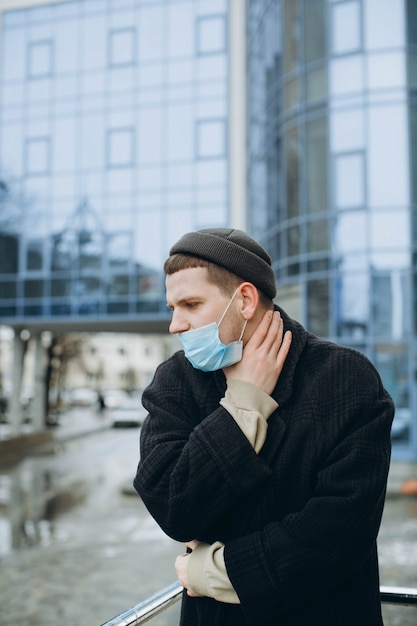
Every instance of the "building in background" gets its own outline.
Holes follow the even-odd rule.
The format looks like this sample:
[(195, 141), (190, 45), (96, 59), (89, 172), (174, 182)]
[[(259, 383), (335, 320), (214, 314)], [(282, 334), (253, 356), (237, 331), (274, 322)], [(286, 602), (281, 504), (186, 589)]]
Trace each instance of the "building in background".
[(416, 276), (417, 144), (417, 3), (413, 0), (255, 0), (248, 2), (248, 198), (250, 230), (271, 253), (279, 287), (277, 301), (315, 334), (351, 346), (367, 354), (377, 367), (396, 402), (397, 412), (393, 429), (394, 457), (417, 458), (416, 368), (417, 364)]
[(312, 332), (360, 350), (375, 363), (398, 407), (393, 430), (394, 457), (417, 458), (416, 321), (415, 217), (417, 206), (417, 4), (412, 0), (5, 0), (0, 0), (1, 17), (0, 134), (0, 322), (15, 329), (15, 352), (19, 358), (19, 333), (26, 328), (36, 338), (43, 332), (96, 331), (165, 332), (168, 323), (160, 268), (171, 244), (185, 231), (212, 225), (246, 228), (271, 252), (279, 288), (277, 301)]
[(0, 231), (1, 256), (0, 317), (6, 324), (43, 326), (45, 321), (66, 323), (102, 321), (150, 325), (158, 317), (167, 320), (160, 269), (169, 247), (184, 231), (211, 225), (223, 226), (229, 223), (229, 45), (227, 0), (160, 2), (128, 0), (71, 0), (56, 2), (34, 0), (25, 2), (1, 2), (2, 16)]

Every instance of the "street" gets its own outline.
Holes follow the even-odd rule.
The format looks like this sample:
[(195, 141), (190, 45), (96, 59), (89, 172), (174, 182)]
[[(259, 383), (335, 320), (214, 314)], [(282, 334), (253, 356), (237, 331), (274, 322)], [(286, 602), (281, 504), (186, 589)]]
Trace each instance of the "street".
[[(24, 625), (45, 626), (61, 624), (65, 626), (97, 626), (151, 595), (175, 579), (174, 558), (183, 548), (166, 537), (152, 520), (138, 496), (123, 491), (130, 489), (138, 458), (139, 429), (112, 429), (65, 444), (55, 455), (33, 456), (10, 468), (0, 469), (0, 625), (5, 626), (15, 622)], [(155, 621), (155, 626), (170, 626), (178, 623), (175, 607)]]
[[(0, 469), (0, 626), (17, 623), (27, 626), (98, 626), (153, 594), (175, 580), (174, 558), (184, 547), (169, 539), (160, 531), (131, 487), (137, 464), (139, 428), (127, 429), (109, 429), (59, 445), (54, 453), (36, 454), (17, 463)], [(417, 498), (391, 497), (387, 501), (379, 542), (381, 581), (383, 585), (417, 586)], [(385, 626), (414, 626), (417, 620), (417, 609), (384, 606)], [(173, 626), (178, 624), (179, 603), (151, 622), (153, 626)]]

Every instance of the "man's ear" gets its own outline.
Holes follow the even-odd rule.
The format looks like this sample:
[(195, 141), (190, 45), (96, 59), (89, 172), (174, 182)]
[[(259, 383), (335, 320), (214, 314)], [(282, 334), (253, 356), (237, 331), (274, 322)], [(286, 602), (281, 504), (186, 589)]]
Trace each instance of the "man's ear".
[(251, 320), (254, 316), (256, 312), (258, 306), (259, 300), (259, 296), (257, 288), (253, 284), (249, 282), (245, 282), (240, 285), (239, 290), (241, 297), (241, 312), (243, 317), (247, 320)]

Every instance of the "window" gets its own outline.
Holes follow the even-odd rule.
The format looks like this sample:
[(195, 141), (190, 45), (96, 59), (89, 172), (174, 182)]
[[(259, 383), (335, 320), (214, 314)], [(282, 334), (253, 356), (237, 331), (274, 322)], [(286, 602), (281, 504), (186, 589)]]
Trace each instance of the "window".
[(221, 16), (210, 16), (210, 17), (199, 18), (197, 29), (197, 53), (201, 55), (220, 53), (226, 51), (226, 29), (225, 18)]
[(354, 208), (363, 206), (365, 200), (364, 195), (365, 191), (364, 174), (364, 161), (362, 153), (349, 154), (341, 155), (336, 158), (335, 167), (335, 204), (337, 209)]
[(45, 41), (32, 42), (29, 44), (28, 53), (28, 78), (44, 78), (52, 75), (53, 69), (53, 42), (49, 40), (43, 40)]
[(25, 170), (27, 175), (41, 175), (49, 173), (50, 163), (50, 139), (47, 137), (39, 137), (28, 139), (26, 143), (25, 162)]
[(44, 246), (43, 241), (29, 241), (26, 246), (26, 270), (30, 272), (34, 271), (38, 271), (43, 269), (43, 252)]
[(332, 47), (333, 54), (344, 54), (359, 50), (361, 47), (361, 19), (359, 1), (354, 1), (339, 3), (332, 7), (333, 35), (333, 43)]
[(226, 137), (225, 120), (201, 120), (197, 121), (197, 159), (206, 159), (224, 157), (226, 153)]
[(125, 28), (127, 29), (114, 30), (109, 33), (109, 65), (112, 67), (131, 65), (135, 63), (136, 59), (136, 30), (133, 28)]
[(330, 305), (329, 284), (327, 279), (313, 280), (307, 283), (307, 326), (311, 332), (321, 337), (327, 337), (329, 333)]
[(121, 128), (108, 131), (107, 150), (107, 163), (109, 168), (116, 168), (129, 167), (134, 164), (134, 154), (135, 134), (133, 128)]

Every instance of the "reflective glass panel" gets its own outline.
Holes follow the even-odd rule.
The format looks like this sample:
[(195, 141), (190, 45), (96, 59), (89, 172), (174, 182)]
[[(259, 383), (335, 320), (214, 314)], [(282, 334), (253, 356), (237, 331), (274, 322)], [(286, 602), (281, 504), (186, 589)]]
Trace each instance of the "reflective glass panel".
[(330, 304), (329, 284), (328, 279), (307, 281), (307, 327), (309, 331), (321, 337), (325, 337), (329, 336)]
[(326, 4), (325, 0), (308, 0), (304, 5), (305, 52), (305, 59), (306, 63), (319, 60), (325, 57), (326, 53), (326, 27), (325, 23), (326, 13)]
[(31, 78), (35, 78), (48, 76), (52, 73), (53, 51), (53, 46), (51, 41), (41, 41), (37, 42), (33, 42), (29, 44), (28, 61), (28, 76)]
[(403, 51), (400, 52), (382, 53), (368, 55), (367, 64), (367, 81), (369, 89), (391, 89), (405, 87), (406, 83), (406, 57)]
[(328, 234), (328, 220), (316, 220), (308, 223), (307, 226), (307, 248), (308, 252), (322, 252), (328, 250), (330, 246)]
[(225, 122), (222, 120), (199, 120), (197, 123), (197, 155), (199, 159), (214, 158), (218, 158), (225, 155), (226, 147), (226, 143)]
[(350, 56), (334, 59), (330, 64), (330, 91), (332, 95), (336, 96), (349, 94), (353, 93), (362, 92), (365, 86), (364, 69), (364, 61), (362, 55), (348, 55)]
[(350, 337), (356, 340), (362, 341), (368, 334), (370, 301), (369, 300), (369, 278), (367, 273), (341, 272), (338, 276), (335, 282), (335, 317), (336, 331), (339, 336)]
[(138, 35), (139, 61), (147, 61), (161, 59), (163, 56), (165, 37), (166, 17), (166, 11), (160, 5), (154, 6), (146, 6), (140, 7), (138, 14), (138, 22), (139, 26)]
[(289, 130), (285, 136), (284, 151), (284, 156), (286, 167), (286, 202), (288, 214), (288, 218), (299, 216), (299, 178), (300, 156), (300, 147), (298, 141), (298, 128), (294, 128)]
[(379, 207), (406, 206), (409, 202), (409, 184), (408, 149), (409, 144), (407, 118), (407, 109), (405, 105), (372, 107), (369, 111), (368, 118), (368, 154), (367, 173), (369, 201), (371, 206)]
[(392, 397), (396, 407), (396, 411), (392, 428), (391, 435), (394, 443), (405, 443), (409, 440), (411, 432), (411, 422), (412, 418), (410, 406), (411, 400), (409, 393), (411, 386), (408, 375), (408, 346), (404, 344), (376, 344), (375, 349), (374, 362), (382, 378), (384, 385)]
[(44, 245), (43, 242), (28, 242), (26, 248), (26, 269), (29, 271), (35, 271), (43, 269), (43, 255), (44, 251), (43, 249)]
[(109, 45), (109, 64), (113, 66), (127, 65), (135, 63), (136, 43), (136, 31), (132, 28), (126, 29), (115, 30), (109, 33), (110, 40)]
[(364, 4), (364, 20), (365, 42), (366, 47), (370, 49), (385, 49), (391, 47), (401, 47), (405, 45), (405, 27), (404, 2), (394, 2), (391, 0), (367, 0)]
[(405, 336), (410, 330), (409, 317), (409, 297), (408, 282), (406, 273), (396, 269), (383, 272), (375, 271), (372, 276), (372, 308), (373, 330), (374, 335), (380, 337), (390, 337), (394, 339), (399, 339)]
[(332, 151), (337, 152), (355, 150), (364, 146), (365, 138), (365, 115), (362, 109), (354, 109), (347, 111), (337, 111), (333, 112), (330, 119), (331, 129), (330, 138)]
[(361, 48), (361, 9), (359, 0), (352, 0), (352, 1), (336, 4), (331, 7), (332, 27), (332, 50), (333, 54), (343, 54), (350, 53)]
[(194, 53), (195, 39), (195, 26), (191, 0), (185, 0), (180, 3), (169, 3), (164, 8), (165, 17), (167, 29), (165, 44), (169, 57), (184, 56), (190, 56)]
[(327, 120), (324, 118), (311, 121), (307, 124), (306, 133), (307, 141), (306, 154), (307, 162), (306, 166), (307, 172), (307, 179), (306, 183), (307, 189), (307, 209), (309, 213), (314, 213), (326, 211), (328, 207), (327, 193), (328, 183), (327, 153), (328, 149), (328, 131)]
[(358, 153), (357, 154), (339, 155), (335, 161), (335, 178), (334, 182), (335, 190), (335, 204), (337, 209), (353, 208), (364, 206), (365, 181), (364, 164), (364, 159), (362, 154)]
[(197, 49), (199, 54), (209, 54), (215, 52), (221, 52), (225, 51), (226, 43), (226, 28), (225, 19), (219, 16), (200, 18), (198, 22), (197, 39)]
[(48, 138), (42, 137), (29, 139), (26, 144), (26, 174), (31, 175), (45, 174), (49, 172), (50, 157), (50, 142)]
[(130, 128), (122, 128), (109, 131), (108, 136), (108, 163), (109, 167), (124, 167), (133, 165), (134, 155), (134, 129)]

